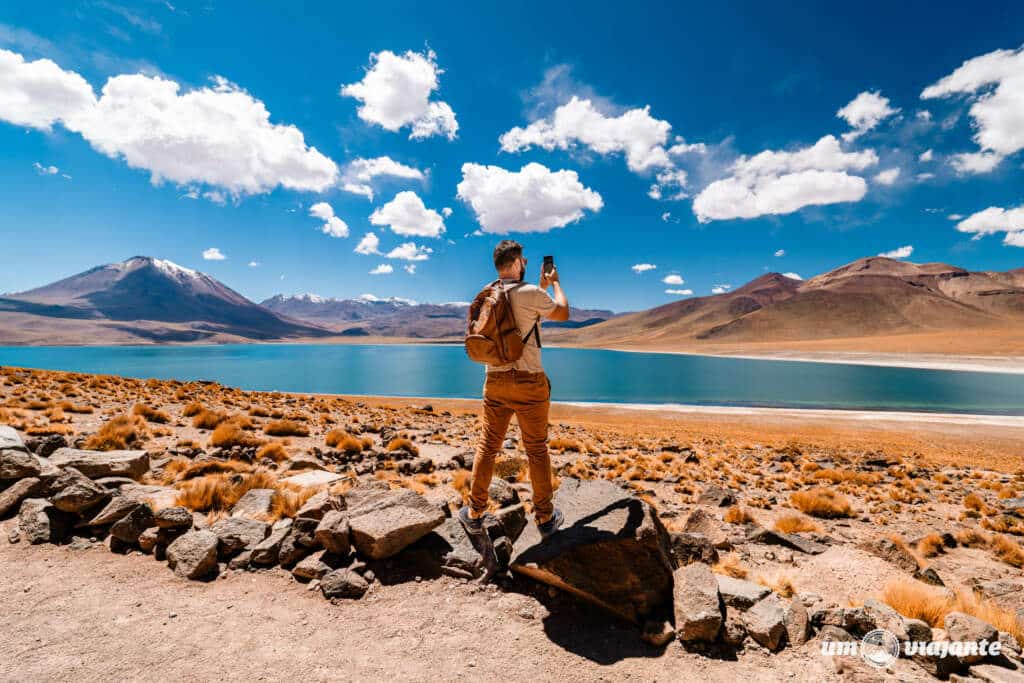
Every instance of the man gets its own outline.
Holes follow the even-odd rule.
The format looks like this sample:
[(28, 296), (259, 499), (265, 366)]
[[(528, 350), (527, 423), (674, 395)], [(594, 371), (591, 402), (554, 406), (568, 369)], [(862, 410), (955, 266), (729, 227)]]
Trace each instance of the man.
[[(502, 446), (512, 415), (516, 415), (528, 460), (535, 518), (543, 539), (554, 534), (563, 523), (563, 514), (552, 506), (552, 471), (547, 446), (550, 385), (541, 363), (540, 320), (567, 321), (570, 315), (568, 301), (560, 285), (558, 272), (553, 266), (545, 273), (542, 268), (539, 286), (524, 283), (527, 260), (522, 254), (522, 246), (513, 240), (502, 240), (494, 250), (493, 260), (502, 283), (507, 289), (519, 335), (527, 341), (521, 359), (507, 365), (487, 366), (483, 397), (483, 429), (473, 466), (470, 505), (460, 509), (459, 518), (469, 534), (479, 537), (485, 534), (483, 520), (488, 504), (488, 490), (492, 479), (495, 459)], [(549, 286), (553, 289), (553, 299), (546, 291)]]

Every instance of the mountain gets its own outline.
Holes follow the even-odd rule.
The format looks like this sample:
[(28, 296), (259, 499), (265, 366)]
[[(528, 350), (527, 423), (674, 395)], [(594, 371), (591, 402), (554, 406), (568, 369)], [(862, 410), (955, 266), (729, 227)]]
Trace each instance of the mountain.
[(24, 343), (96, 343), (261, 340), (326, 336), (330, 333), (321, 328), (283, 316), (256, 304), (207, 275), (161, 259), (138, 256), (122, 262), (100, 266), (37, 289), (0, 297), (0, 341)]
[[(625, 315), (581, 330), (557, 335), (558, 342), (594, 346), (630, 346), (665, 349), (690, 350), (729, 345), (774, 344), (850, 340), (849, 350), (857, 350), (859, 339), (904, 335), (933, 336), (927, 346), (949, 346), (950, 333), (963, 332), (976, 335), (989, 329), (999, 334), (1024, 332), (1024, 269), (1005, 272), (974, 272), (941, 263), (919, 264), (879, 257), (865, 258), (802, 282), (774, 272), (766, 274), (729, 293), (678, 301), (644, 311)], [(832, 341), (829, 348), (839, 347)]]
[[(388, 336), (422, 338), (458, 338), (464, 333), (469, 302), (453, 302), (437, 304), (421, 303), (396, 297), (380, 298), (367, 294), (355, 299), (326, 298), (312, 294), (288, 296), (278, 294), (263, 301), (261, 305), (280, 314), (328, 328), (346, 336)], [(545, 321), (544, 328), (579, 328), (598, 323), (615, 316), (610, 310), (570, 309), (570, 320), (562, 323)]]

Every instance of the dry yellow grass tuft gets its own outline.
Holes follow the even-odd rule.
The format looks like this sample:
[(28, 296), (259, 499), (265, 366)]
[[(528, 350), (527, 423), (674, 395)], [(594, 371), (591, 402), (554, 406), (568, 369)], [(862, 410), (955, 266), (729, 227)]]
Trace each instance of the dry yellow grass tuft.
[(929, 558), (945, 552), (942, 536), (936, 533), (933, 533), (926, 536), (918, 541), (917, 546), (917, 552), (923, 557)]
[(386, 450), (390, 452), (401, 450), (411, 453), (413, 455), (418, 455), (420, 450), (408, 439), (403, 437), (399, 437), (391, 440), (387, 445)]
[(135, 405), (131, 414), (144, 418), (147, 422), (165, 424), (169, 422), (171, 418), (167, 413), (141, 403)]
[(739, 505), (734, 505), (727, 510), (724, 515), (724, 522), (731, 524), (744, 524), (753, 523), (754, 519), (750, 512)]
[(227, 448), (238, 446), (245, 448), (252, 447), (258, 447), (262, 445), (263, 441), (257, 437), (245, 431), (239, 422), (232, 420), (228, 420), (217, 425), (210, 437), (210, 446), (214, 447)]
[(230, 417), (227, 414), (210, 410), (202, 407), (198, 412), (194, 414), (192, 423), (195, 428), (200, 429), (213, 429)]
[(276, 462), (282, 462), (288, 458), (288, 454), (283, 443), (276, 441), (272, 441), (261, 446), (256, 453), (256, 459), (261, 460), (268, 457)]
[(272, 499), (270, 517), (269, 521), (276, 521), (284, 517), (294, 517), (298, 511), (306, 501), (318, 492), (318, 487), (301, 487), (290, 484), (279, 484)]
[(989, 543), (989, 537), (984, 533), (973, 528), (967, 528), (956, 532), (954, 536), (959, 544), (966, 547), (986, 547)]
[(84, 447), (88, 450), (107, 451), (124, 449), (141, 444), (148, 432), (145, 420), (135, 415), (123, 415), (114, 418), (102, 425), (96, 433), (87, 439)]
[(502, 457), (497, 459), (494, 470), (494, 476), (503, 479), (513, 479), (517, 481), (522, 481), (526, 475), (528, 468), (527, 459), (518, 457)]
[(721, 556), (718, 562), (712, 566), (712, 571), (716, 573), (733, 577), (733, 578), (744, 579), (748, 576), (749, 571), (736, 554), (730, 553)]
[(794, 507), (807, 514), (822, 518), (834, 518), (849, 517), (853, 515), (852, 507), (848, 499), (843, 495), (825, 488), (817, 488), (804, 491), (795, 492), (791, 495), (790, 502)]
[(264, 426), (264, 432), (269, 435), (276, 436), (295, 436), (304, 437), (309, 435), (308, 427), (303, 423), (293, 420), (282, 419), (272, 421)]
[(963, 500), (964, 507), (970, 510), (980, 510), (984, 507), (984, 503), (981, 497), (975, 493), (969, 493)]
[(232, 475), (224, 472), (209, 474), (179, 483), (179, 491), (175, 504), (184, 506), (196, 511), (229, 511), (248, 490), (255, 488), (275, 488), (277, 482), (273, 474), (264, 470), (258, 470), (248, 474)]
[(183, 417), (191, 417), (197, 415), (205, 409), (201, 403), (197, 401), (192, 401), (183, 408), (182, 413)]
[(357, 453), (363, 451), (363, 442), (355, 437), (346, 430), (339, 428), (335, 428), (328, 432), (325, 437), (325, 442), (328, 447), (336, 448), (347, 453)]
[(756, 582), (772, 590), (785, 598), (790, 598), (796, 593), (796, 589), (792, 580), (787, 576), (780, 574), (770, 576), (758, 575), (756, 578)]
[(583, 447), (578, 440), (560, 437), (556, 437), (548, 440), (548, 445), (549, 449), (561, 452), (583, 452)]
[(997, 535), (992, 537), (991, 542), (991, 548), (993, 553), (1001, 560), (1012, 566), (1019, 568), (1024, 567), (1024, 548), (1019, 544), (1006, 536)]
[(821, 527), (814, 521), (802, 515), (796, 514), (787, 514), (776, 519), (773, 525), (774, 530), (784, 533), (811, 532), (821, 531)]
[(945, 616), (950, 612), (959, 611), (976, 617), (1014, 636), (1019, 643), (1024, 643), (1024, 625), (1017, 618), (1015, 613), (969, 592), (961, 590), (950, 596), (946, 590), (936, 588), (912, 579), (900, 578), (888, 582), (883, 591), (882, 600), (904, 616), (922, 620), (934, 627), (943, 627)]

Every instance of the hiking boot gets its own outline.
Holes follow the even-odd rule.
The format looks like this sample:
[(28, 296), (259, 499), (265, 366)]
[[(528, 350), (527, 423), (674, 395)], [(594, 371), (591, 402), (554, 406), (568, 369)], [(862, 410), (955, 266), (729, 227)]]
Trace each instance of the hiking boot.
[(484, 526), (484, 517), (474, 518), (470, 516), (470, 511), (468, 506), (463, 506), (458, 513), (458, 519), (468, 535), (472, 538), (480, 539), (487, 536)]
[(560, 510), (556, 508), (549, 520), (542, 524), (538, 524), (538, 529), (543, 539), (547, 539), (558, 531), (564, 522), (564, 517)]

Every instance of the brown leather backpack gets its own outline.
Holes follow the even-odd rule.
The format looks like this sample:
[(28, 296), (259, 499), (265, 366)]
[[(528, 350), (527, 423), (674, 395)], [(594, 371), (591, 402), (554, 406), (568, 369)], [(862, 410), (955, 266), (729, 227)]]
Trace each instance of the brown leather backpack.
[(499, 279), (483, 288), (471, 303), (467, 316), (467, 329), (464, 342), (466, 353), (471, 360), (493, 366), (505, 365), (519, 360), (530, 337), (535, 334), (538, 346), (540, 346), (539, 330), (536, 322), (524, 339), (520, 338), (511, 303), (510, 292), (520, 285), (505, 286)]

